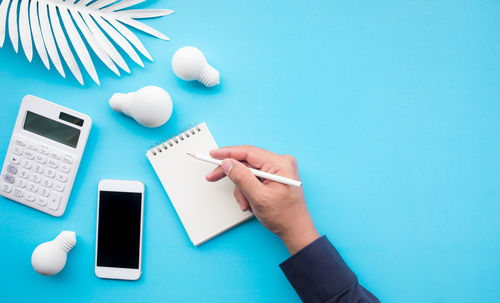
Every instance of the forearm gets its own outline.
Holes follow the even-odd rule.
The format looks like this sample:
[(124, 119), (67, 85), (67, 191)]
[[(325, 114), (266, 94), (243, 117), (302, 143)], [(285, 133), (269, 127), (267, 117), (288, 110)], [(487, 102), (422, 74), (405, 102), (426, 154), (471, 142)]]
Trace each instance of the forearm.
[(295, 254), (280, 265), (287, 278), (304, 302), (379, 302), (377, 298), (359, 284), (355, 275), (344, 262), (341, 257), (333, 246), (324, 235)]

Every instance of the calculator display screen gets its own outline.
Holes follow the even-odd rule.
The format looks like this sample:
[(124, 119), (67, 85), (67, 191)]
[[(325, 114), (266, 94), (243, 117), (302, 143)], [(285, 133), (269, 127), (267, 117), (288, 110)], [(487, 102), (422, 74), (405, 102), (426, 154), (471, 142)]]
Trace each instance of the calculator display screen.
[(98, 230), (97, 253), (97, 266), (139, 269), (140, 245), (141, 223), (141, 208), (142, 200), (141, 193), (125, 192), (99, 191), (99, 211)]
[(28, 111), (27, 110), (25, 122), (23, 128), (26, 130), (71, 147), (76, 148), (80, 134), (80, 130), (59, 122), (32, 112)]

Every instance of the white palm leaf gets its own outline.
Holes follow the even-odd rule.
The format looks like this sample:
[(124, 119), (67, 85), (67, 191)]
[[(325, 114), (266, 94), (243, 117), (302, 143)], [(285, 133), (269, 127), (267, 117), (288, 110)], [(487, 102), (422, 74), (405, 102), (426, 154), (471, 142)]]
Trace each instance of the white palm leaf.
[(77, 2), (73, 0), (2, 0), (0, 7), (0, 49), (6, 40), (6, 28), (16, 54), (19, 48), (19, 40), (27, 58), (31, 63), (33, 56), (33, 45), (46, 68), (50, 70), (50, 61), (60, 74), (65, 78), (65, 73), (60, 55), (76, 79), (83, 85), (83, 78), (79, 66), (71, 49), (70, 44), (84, 68), (94, 81), (99, 85), (99, 79), (87, 47), (87, 44), (102, 62), (116, 74), (120, 75), (117, 66), (129, 74), (130, 68), (114, 45), (118, 45), (134, 62), (143, 67), (145, 67), (137, 51), (152, 62), (153, 58), (138, 38), (127, 26), (132, 27), (156, 37), (165, 40), (170, 40), (167, 36), (137, 20), (165, 16), (174, 12), (167, 9), (131, 9), (129, 8), (146, 0), (81, 0)]

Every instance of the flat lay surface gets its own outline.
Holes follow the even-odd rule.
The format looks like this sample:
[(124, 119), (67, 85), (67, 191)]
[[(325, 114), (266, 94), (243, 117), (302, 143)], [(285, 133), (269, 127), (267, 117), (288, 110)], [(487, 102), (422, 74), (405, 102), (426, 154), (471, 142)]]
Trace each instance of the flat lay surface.
[[(30, 64), (22, 52), (15, 54), (8, 38), (0, 52), (0, 161), (4, 160), (22, 97), (31, 94), (91, 116), (92, 128), (64, 216), (56, 218), (0, 197), (0, 233), (2, 268), (0, 301), (103, 302), (296, 302), (300, 300), (277, 265), (290, 256), (281, 241), (253, 219), (197, 247), (193, 247), (145, 154), (151, 145), (197, 122), (206, 122), (219, 146), (249, 144), (297, 157), (309, 210), (320, 233), (328, 236), (363, 285), (383, 302), (491, 302), (500, 300), (499, 178), (500, 168), (500, 72), (500, 2), (492, 0), (386, 1), (249, 1), (151, 1), (137, 7), (175, 10), (173, 15), (143, 21), (171, 38), (165, 42), (134, 30), (154, 59), (153, 64), (144, 57), (145, 69), (126, 58), (132, 72), (119, 78), (92, 54), (102, 85), (96, 85), (88, 74), (82, 73), (85, 86), (81, 86), (66, 67), (66, 80), (52, 67), (48, 72), (36, 54)], [(139, 180), (145, 183), (142, 277), (135, 282), (98, 279), (94, 273), (98, 181), (105, 178)], [(152, 84), (166, 89), (173, 101), (173, 115), (163, 127), (149, 129), (109, 107), (108, 100), (115, 92), (131, 92)], [(172, 56), (178, 48), (189, 45), (199, 48), (220, 75), (221, 85), (210, 88), (177, 79), (171, 68)], [(47, 278), (36, 273), (30, 263), (32, 251), (41, 243), (52, 240), (63, 230), (76, 231), (77, 243), (69, 253), (66, 267), (57, 275)]]

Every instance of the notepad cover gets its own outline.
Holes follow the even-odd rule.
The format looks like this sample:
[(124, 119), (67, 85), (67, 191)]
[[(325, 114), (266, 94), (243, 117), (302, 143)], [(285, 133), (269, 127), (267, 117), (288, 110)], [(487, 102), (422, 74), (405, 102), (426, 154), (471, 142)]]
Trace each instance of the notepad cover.
[(204, 177), (216, 167), (212, 164), (194, 159), (186, 153), (192, 153), (209, 154), (209, 150), (216, 149), (217, 145), (206, 124), (203, 123), (155, 147), (147, 152), (147, 156), (168, 195), (192, 243), (197, 246), (231, 228), (247, 220), (253, 216), (251, 212), (241, 210), (233, 194), (234, 185), (227, 177), (217, 182), (208, 182)]

